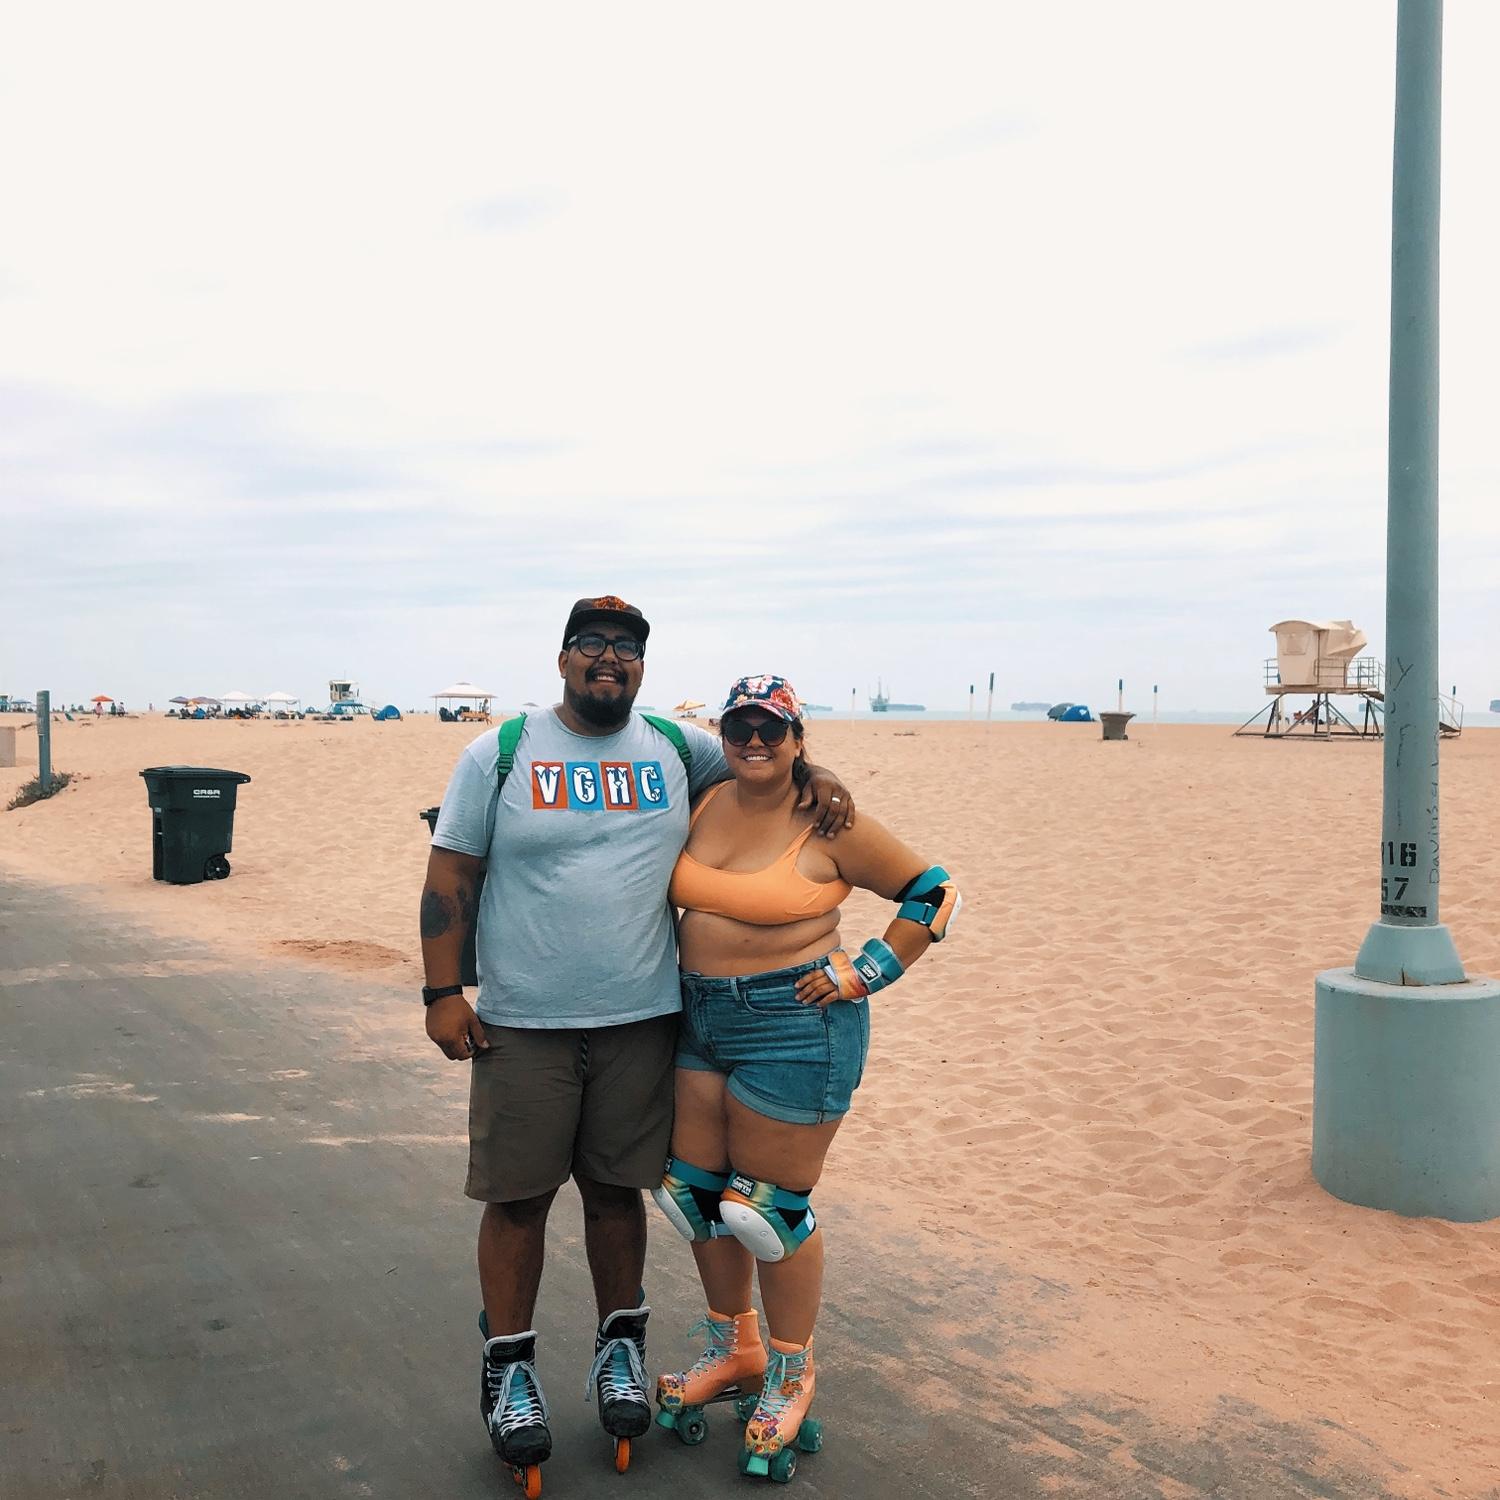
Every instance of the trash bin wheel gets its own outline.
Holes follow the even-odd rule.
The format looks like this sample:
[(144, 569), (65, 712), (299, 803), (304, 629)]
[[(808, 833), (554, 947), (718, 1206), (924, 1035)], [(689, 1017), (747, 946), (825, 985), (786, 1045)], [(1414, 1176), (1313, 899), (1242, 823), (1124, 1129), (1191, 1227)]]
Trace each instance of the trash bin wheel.
[(227, 878), (231, 872), (231, 868), (227, 858), (221, 854), (212, 856), (207, 860), (204, 869), (205, 879), (216, 880)]

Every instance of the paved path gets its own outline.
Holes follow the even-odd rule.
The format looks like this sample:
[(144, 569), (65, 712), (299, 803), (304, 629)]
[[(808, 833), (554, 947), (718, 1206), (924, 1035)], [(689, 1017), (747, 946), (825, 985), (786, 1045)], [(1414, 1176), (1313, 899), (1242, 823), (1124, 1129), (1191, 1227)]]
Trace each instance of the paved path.
[[(266, 1500), (513, 1495), (478, 1419), (474, 1207), (462, 1199), (463, 1078), (420, 1039), (416, 1003), (365, 983), (274, 964), (247, 974), (224, 965), (206, 944), (162, 942), (43, 890), (0, 879), (0, 1500)], [(1379, 1486), (1330, 1484), (1306, 1436), (1240, 1412), (1190, 1439), (1153, 1432), (1127, 1400), (1045, 1406), (1005, 1372), (1001, 1347), (1018, 1301), (1047, 1293), (993, 1263), (936, 1256), (918, 1239), (864, 1255), (854, 1208), (844, 1208), (824, 1317), (826, 1450), (802, 1461), (793, 1490), (807, 1497), (1037, 1497), (1375, 1496)], [(553, 1408), (557, 1452), (544, 1471), (547, 1496), (716, 1497), (754, 1492), (734, 1470), (736, 1427), (726, 1412), (697, 1450), (653, 1430), (627, 1476), (616, 1476), (582, 1387), (592, 1351), (593, 1316), (576, 1198), (566, 1193), (555, 1208), (541, 1310), (541, 1370)], [(665, 1224), (653, 1223), (648, 1283), (654, 1305), (653, 1361), (679, 1354), (700, 1301), (689, 1255)], [(963, 1322), (968, 1307), (980, 1332), (943, 1351), (922, 1329)], [(917, 1418), (900, 1383), (909, 1370), (923, 1390)], [(926, 1256), (929, 1274), (908, 1283), (909, 1256)]]

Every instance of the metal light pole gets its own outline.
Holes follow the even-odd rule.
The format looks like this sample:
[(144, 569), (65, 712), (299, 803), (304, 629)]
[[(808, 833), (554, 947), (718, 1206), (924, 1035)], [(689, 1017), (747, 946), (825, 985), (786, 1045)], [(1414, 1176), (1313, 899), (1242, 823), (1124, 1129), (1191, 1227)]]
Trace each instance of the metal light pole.
[(1500, 1217), (1500, 983), (1467, 979), (1450, 932), (1438, 919), (1439, 849), (1438, 824), (1438, 308), (1442, 0), (1399, 0), (1393, 183), (1387, 557), (1387, 651), (1380, 915), (1363, 942), (1353, 969), (1328, 971), (1316, 980), (1313, 1172), (1326, 1190), (1348, 1201), (1402, 1213), (1467, 1221)]
[(51, 745), (50, 691), (40, 689), (36, 696), (36, 721), (38, 734), (39, 782), (42, 796), (50, 795), (52, 782)]

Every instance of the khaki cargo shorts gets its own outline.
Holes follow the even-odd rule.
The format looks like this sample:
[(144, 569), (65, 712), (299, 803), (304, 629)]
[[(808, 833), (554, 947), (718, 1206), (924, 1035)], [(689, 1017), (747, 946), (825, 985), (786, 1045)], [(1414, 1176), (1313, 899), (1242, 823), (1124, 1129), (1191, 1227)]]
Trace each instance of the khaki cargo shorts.
[(642, 1021), (584, 1030), (529, 1030), (484, 1024), (490, 1046), (471, 1063), (470, 1153), (465, 1195), (482, 1202), (507, 1202), (540, 1196), (576, 1176), (611, 1185), (652, 1189), (660, 1183), (670, 1143), (673, 1101), (673, 1063), (679, 1017), (674, 1013)]

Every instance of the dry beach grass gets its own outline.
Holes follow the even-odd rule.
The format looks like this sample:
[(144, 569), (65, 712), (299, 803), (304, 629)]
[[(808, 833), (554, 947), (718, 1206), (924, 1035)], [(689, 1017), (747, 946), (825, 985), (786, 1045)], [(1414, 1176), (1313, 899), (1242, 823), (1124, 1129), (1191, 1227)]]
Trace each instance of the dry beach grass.
[[(1394, 1494), (1482, 1496), (1500, 1481), (1500, 1224), (1458, 1226), (1361, 1211), (1323, 1195), (1309, 1174), (1313, 974), (1351, 961), (1373, 910), (1381, 758), (1375, 746), (1268, 744), (1209, 727), (1138, 728), (1130, 743), (1104, 745), (1093, 726), (863, 723), (815, 725), (814, 754), (844, 775), (865, 808), (957, 875), (967, 906), (951, 940), (877, 1004), (871, 1065), (821, 1191), (884, 1228), (866, 1255), (909, 1258), (914, 1285), (967, 1276), (981, 1290), (964, 1305), (934, 1308), (931, 1329), (971, 1365), (975, 1387), (1005, 1379), (1007, 1400), (1114, 1402), (1181, 1433), (1202, 1429), (1231, 1408), (1315, 1430), (1328, 1463), (1351, 1461)], [(360, 1044), (385, 1055), (427, 1046), (405, 988), (416, 983), (414, 913), (427, 839), (417, 811), (437, 801), (468, 728), (415, 719), (391, 726), (126, 720), (54, 728), (54, 761), (81, 779), (51, 801), (0, 815), (0, 868), (229, 952), (368, 973), (373, 984)], [(1479, 731), (1443, 748), (1445, 915), (1473, 972), (1500, 974), (1500, 735)], [(169, 762), (243, 769), (231, 880), (181, 889), (152, 883), (143, 767)], [(856, 941), (882, 929), (889, 909), (859, 895), (846, 907), (846, 935)], [(0, 771), (0, 802), (34, 772), (35, 735), (21, 735), (22, 768)], [(1123, 1419), (1111, 1431), (1123, 1468), (1143, 1461)]]

